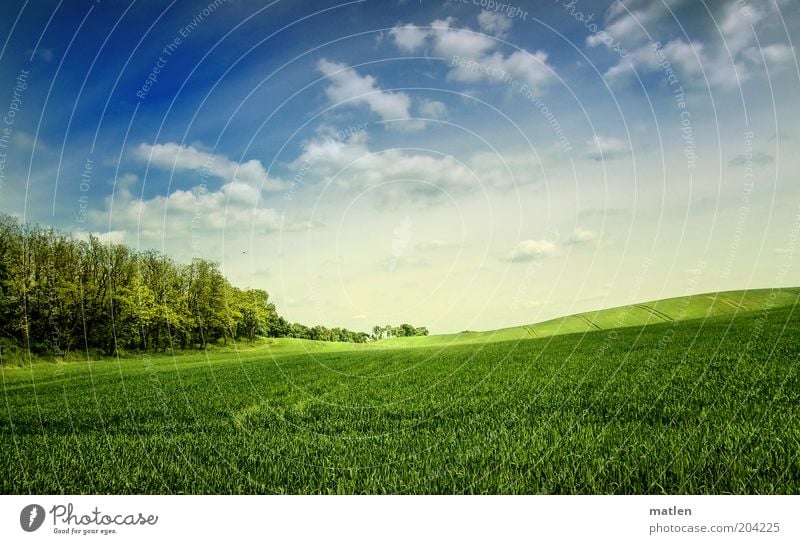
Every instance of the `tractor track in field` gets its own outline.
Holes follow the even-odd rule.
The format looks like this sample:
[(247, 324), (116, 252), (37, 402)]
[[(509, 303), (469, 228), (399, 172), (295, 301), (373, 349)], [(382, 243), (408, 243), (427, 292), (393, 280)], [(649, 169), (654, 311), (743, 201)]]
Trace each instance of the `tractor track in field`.
[(739, 311), (746, 311), (746, 308), (735, 302), (729, 299), (717, 296), (708, 296), (708, 298), (714, 301), (719, 301)]
[(674, 320), (668, 315), (645, 304), (636, 304), (633, 306), (649, 313), (654, 316), (664, 320), (666, 322), (673, 322)]
[(591, 328), (597, 330), (602, 330), (602, 328), (600, 327), (583, 314), (577, 314), (574, 316), (580, 319), (584, 322)]

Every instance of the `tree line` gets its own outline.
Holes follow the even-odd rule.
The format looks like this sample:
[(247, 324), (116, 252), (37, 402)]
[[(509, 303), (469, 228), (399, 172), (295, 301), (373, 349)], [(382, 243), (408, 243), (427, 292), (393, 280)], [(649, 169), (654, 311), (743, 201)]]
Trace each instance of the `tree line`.
[(405, 323), (398, 326), (387, 325), (383, 327), (378, 325), (374, 326), (373, 329), (372, 338), (377, 340), (382, 338), (399, 337), (426, 336), (430, 333), (426, 327), (416, 327), (410, 324)]
[(127, 351), (158, 351), (199, 348), (231, 341), (253, 341), (258, 337), (290, 337), (343, 342), (363, 342), (380, 337), (363, 332), (291, 323), (278, 314), (266, 291), (259, 289), (241, 289), (234, 286), (223, 276), (217, 263), (199, 259), (183, 265), (154, 250), (136, 251), (122, 244), (106, 243), (91, 234), (86, 240), (78, 239), (48, 227), (22, 225), (13, 217), (0, 214), (0, 338), (36, 353), (62, 356), (77, 350), (100, 350), (106, 354), (116, 354)]

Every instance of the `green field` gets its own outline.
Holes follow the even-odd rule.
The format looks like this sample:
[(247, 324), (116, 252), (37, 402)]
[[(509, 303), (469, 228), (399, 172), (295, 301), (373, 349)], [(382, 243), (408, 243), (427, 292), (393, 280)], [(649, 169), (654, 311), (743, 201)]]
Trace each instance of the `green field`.
[(4, 416), (0, 421), (3, 493), (780, 493), (800, 493), (800, 321), (796, 307), (800, 288), (698, 295), (572, 316), (539, 324), (491, 332), (384, 340), (365, 345), (282, 339), (202, 353), (66, 363), (37, 362), (26, 367), (3, 366)]

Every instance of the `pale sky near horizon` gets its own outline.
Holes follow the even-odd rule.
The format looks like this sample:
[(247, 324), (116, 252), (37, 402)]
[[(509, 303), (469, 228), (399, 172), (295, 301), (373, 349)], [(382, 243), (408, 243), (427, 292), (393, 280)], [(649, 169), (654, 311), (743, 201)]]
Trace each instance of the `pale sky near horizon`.
[(482, 9), (480, 1), (277, 2), (270, 5), (242, 0), (207, 0), (164, 5), (154, 2), (64, 6), (54, 2), (5, 4), (0, 28), (8, 40), (1, 46), (0, 211), (76, 233), (90, 231), (134, 247), (160, 249), (183, 263), (194, 256), (217, 260), (234, 285), (267, 289), (281, 314), (293, 321), (369, 331), (374, 324), (411, 322), (437, 333), (497, 328), (631, 302), (717, 290), (800, 285), (799, 74), (797, 55), (800, 3), (765, 0), (694, 2), (688, 0), (513, 2), (498, 12)]

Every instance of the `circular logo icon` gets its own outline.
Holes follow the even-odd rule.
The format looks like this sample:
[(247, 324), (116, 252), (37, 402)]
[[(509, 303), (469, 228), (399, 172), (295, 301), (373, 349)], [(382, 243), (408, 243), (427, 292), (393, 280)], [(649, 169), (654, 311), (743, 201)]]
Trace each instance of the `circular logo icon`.
[(45, 509), (40, 505), (34, 503), (23, 508), (20, 514), (20, 524), (23, 530), (27, 532), (33, 532), (40, 528), (45, 519)]

